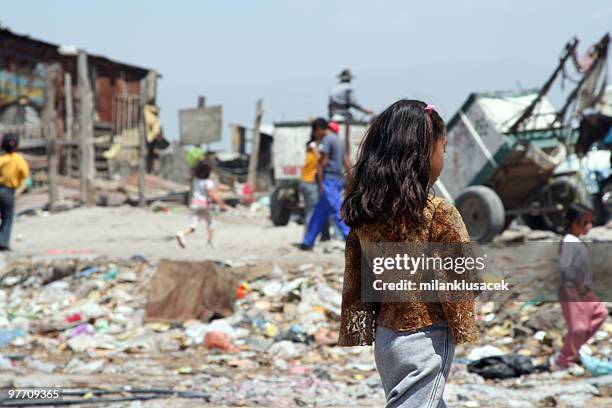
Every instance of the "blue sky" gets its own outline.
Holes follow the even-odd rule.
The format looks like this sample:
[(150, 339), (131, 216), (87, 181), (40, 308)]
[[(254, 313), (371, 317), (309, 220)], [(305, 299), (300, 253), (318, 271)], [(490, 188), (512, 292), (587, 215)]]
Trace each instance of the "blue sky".
[(208, 104), (224, 104), (225, 140), (216, 148), (228, 148), (230, 123), (252, 123), (256, 98), (264, 98), (264, 121), (301, 120), (325, 114), (328, 91), (335, 81), (335, 76), (342, 68), (350, 67), (357, 76), (355, 83), (358, 99), (365, 105), (380, 111), (400, 97), (418, 98), (435, 104), (448, 119), (472, 91), (527, 88), (541, 85), (554, 67), (565, 42), (575, 34), (581, 39), (580, 52), (612, 28), (612, 1), (592, 0), (588, 4), (564, 0), (389, 1), (258, 0), (244, 1), (33, 1), (24, 0), (3, 8), (0, 22), (14, 31), (52, 42), (76, 46), (123, 62), (154, 68), (164, 76), (159, 83), (159, 103), (166, 135), (170, 138), (178, 137), (178, 109), (194, 106), (199, 94), (206, 95)]

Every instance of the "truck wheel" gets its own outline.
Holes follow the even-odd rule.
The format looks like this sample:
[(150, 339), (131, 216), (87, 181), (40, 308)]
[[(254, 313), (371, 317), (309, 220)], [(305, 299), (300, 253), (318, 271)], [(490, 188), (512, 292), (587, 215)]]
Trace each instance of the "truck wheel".
[(275, 226), (285, 226), (288, 224), (291, 214), (291, 209), (287, 202), (279, 197), (279, 190), (275, 189), (272, 194), (270, 198), (270, 202), (271, 220)]
[(537, 190), (531, 193), (528, 197), (526, 201), (527, 207), (533, 210), (532, 212), (523, 214), (521, 217), (527, 226), (534, 230), (546, 230), (548, 229), (547, 225), (544, 220), (541, 213), (537, 210), (545, 205), (543, 195), (542, 197), (543, 192), (541, 188), (538, 188)]
[(572, 203), (580, 203), (588, 206), (592, 206), (592, 202), (590, 202), (589, 196), (583, 184), (572, 177), (558, 177), (544, 187), (542, 191), (543, 199), (546, 206), (559, 205), (564, 209), (562, 211), (552, 212), (542, 214), (542, 218), (545, 224), (547, 229), (558, 233), (562, 232), (566, 225), (565, 216), (565, 211)]
[(612, 176), (601, 186), (600, 192), (598, 196), (598, 204), (601, 209), (600, 214), (601, 224), (606, 224), (612, 216)]
[(466, 188), (455, 200), (455, 204), (461, 215), (470, 235), (473, 240), (484, 242), (491, 241), (498, 234), (502, 231), (505, 225), (505, 213), (503, 203), (495, 191), (485, 186), (479, 185)]

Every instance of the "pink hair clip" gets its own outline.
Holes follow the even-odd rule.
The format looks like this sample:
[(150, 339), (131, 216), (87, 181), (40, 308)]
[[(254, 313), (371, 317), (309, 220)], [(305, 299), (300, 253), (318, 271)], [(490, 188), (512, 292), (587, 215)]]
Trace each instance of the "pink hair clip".
[(423, 109), (428, 112), (435, 111), (436, 108), (435, 105), (431, 104), (429, 104)]

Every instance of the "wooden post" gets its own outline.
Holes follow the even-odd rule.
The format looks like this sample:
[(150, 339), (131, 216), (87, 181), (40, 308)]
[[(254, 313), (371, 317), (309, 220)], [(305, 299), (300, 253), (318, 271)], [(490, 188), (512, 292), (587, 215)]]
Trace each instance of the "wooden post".
[(66, 72), (64, 74), (64, 92), (65, 114), (65, 127), (64, 140), (69, 143), (67, 150), (66, 160), (65, 164), (67, 174), (69, 177), (72, 170), (72, 158), (73, 152), (71, 143), (73, 139), (73, 125), (74, 119), (73, 114), (72, 79), (70, 73)]
[(77, 64), (79, 99), (79, 126), (80, 138), (79, 142), (80, 152), (79, 158), (80, 180), (80, 198), (82, 202), (88, 205), (93, 205), (95, 202), (95, 197), (93, 193), (93, 183), (95, 176), (95, 165), (93, 121), (94, 112), (92, 90), (88, 70), (87, 54), (81, 49), (78, 55)]
[(146, 79), (146, 103), (155, 105), (156, 103), (157, 83), (157, 79), (159, 75), (156, 71), (152, 70), (147, 73)]
[(49, 124), (49, 135), (47, 143), (48, 172), (49, 194), (49, 211), (53, 213), (56, 209), (56, 205), (58, 200), (58, 164), (59, 166), (57, 147), (58, 147), (57, 142), (56, 128), (55, 123)]
[(256, 106), (255, 117), (253, 133), (253, 137), (251, 146), (251, 150), (249, 162), (247, 183), (256, 191), (256, 185), (259, 153), (260, 143), (260, 130), (261, 120), (263, 113), (263, 103), (262, 99), (258, 99)]
[(349, 163), (350, 163), (351, 155), (350, 146), (351, 148), (350, 139), (350, 121), (348, 115), (345, 118), (345, 155)]
[(139, 107), (138, 117), (139, 119), (139, 144), (138, 167), (138, 180), (139, 202), (139, 206), (143, 207), (146, 206), (145, 170), (146, 164), (146, 147), (147, 137), (146, 132), (144, 110), (146, 103), (146, 80), (141, 78), (140, 84)]
[[(204, 109), (205, 107), (206, 100), (205, 96), (200, 95), (199, 97), (198, 95), (198, 103), (197, 105), (199, 109)], [(206, 152), (207, 154), (210, 150), (210, 143), (206, 143)]]
[(241, 154), (245, 154), (245, 128), (239, 125), (232, 125), (232, 152)]
[(55, 108), (56, 94), (55, 84), (56, 74), (56, 69), (50, 66), (47, 73), (45, 89), (45, 105), (43, 109), (43, 121), (47, 135), (47, 160), (48, 189), (49, 195), (49, 211), (54, 211), (56, 203), (58, 199), (58, 181), (57, 174), (58, 168), (56, 136), (56, 112)]

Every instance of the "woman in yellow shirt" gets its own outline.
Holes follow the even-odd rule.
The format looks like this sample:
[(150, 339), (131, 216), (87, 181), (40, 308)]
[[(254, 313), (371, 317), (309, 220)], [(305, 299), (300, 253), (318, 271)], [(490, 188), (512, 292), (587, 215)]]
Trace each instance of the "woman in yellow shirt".
[(318, 162), (320, 155), (318, 149), (318, 142), (313, 134), (306, 147), (306, 156), (304, 165), (303, 165), (299, 188), (303, 199), (304, 205), (305, 225), (308, 226), (314, 207), (318, 200), (319, 193), (317, 179), (317, 172)]
[(17, 153), (19, 141), (18, 136), (14, 134), (5, 134), (0, 145), (5, 154), (0, 155), (0, 215), (1, 219), (0, 230), (0, 250), (3, 251), (9, 250), (9, 245), (13, 219), (14, 216), (15, 192), (23, 186), (25, 181), (29, 176), (29, 167), (26, 161), (21, 154)]
[[(304, 207), (304, 223), (306, 231), (315, 206), (319, 199), (319, 189), (317, 179), (318, 162), (320, 157), (318, 146), (320, 142), (313, 133), (306, 146), (306, 156), (301, 175), (300, 180), (299, 190), (302, 196)], [(327, 225), (323, 229), (321, 240), (325, 241), (330, 239), (329, 229)]]

